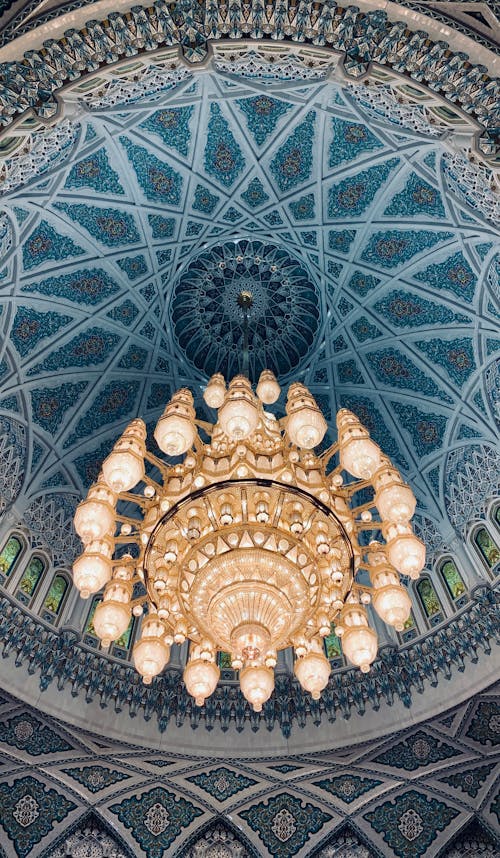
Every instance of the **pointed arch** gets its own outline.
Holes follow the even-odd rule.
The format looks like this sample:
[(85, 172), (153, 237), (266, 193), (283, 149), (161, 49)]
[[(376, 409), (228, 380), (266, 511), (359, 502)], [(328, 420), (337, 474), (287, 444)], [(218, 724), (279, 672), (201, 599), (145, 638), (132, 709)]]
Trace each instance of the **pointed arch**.
[(102, 858), (136, 858), (136, 856), (123, 839), (97, 811), (94, 809), (86, 813), (59, 835), (41, 855), (40, 858), (67, 858), (68, 854), (72, 855), (75, 848), (81, 843), (87, 846), (95, 843), (96, 849), (101, 846)]
[(358, 829), (353, 823), (348, 824), (342, 823), (334, 832), (329, 834), (316, 848), (313, 852), (310, 853), (309, 858), (385, 858), (382, 854)]
[(212, 819), (195, 831), (175, 854), (175, 858), (203, 858), (210, 847), (223, 846), (227, 847), (228, 858), (261, 858), (260, 854), (255, 847), (245, 835), (225, 817), (218, 817)]
[(497, 858), (498, 854), (498, 839), (485, 827), (484, 822), (476, 817), (474, 817), (466, 822), (459, 830), (454, 832), (448, 842), (442, 848), (438, 854), (437, 858)]

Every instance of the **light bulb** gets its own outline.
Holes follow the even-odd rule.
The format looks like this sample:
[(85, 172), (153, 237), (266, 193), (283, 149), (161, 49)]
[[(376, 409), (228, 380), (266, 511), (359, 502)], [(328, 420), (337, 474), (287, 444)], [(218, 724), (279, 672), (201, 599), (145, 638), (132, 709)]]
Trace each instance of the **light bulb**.
[(269, 405), (275, 403), (279, 397), (281, 390), (280, 386), (273, 372), (269, 370), (262, 370), (256, 390), (257, 395), (262, 403)]
[(75, 561), (73, 565), (73, 580), (76, 587), (81, 593), (82, 597), (86, 598), (91, 594), (98, 592), (111, 578), (112, 570), (111, 556), (113, 549), (113, 542), (106, 537), (87, 544), (84, 551)]
[(144, 422), (140, 419), (134, 419), (129, 425), (115, 445), (111, 453), (104, 461), (102, 467), (103, 476), (107, 484), (117, 493), (131, 490), (145, 475), (144, 462), (146, 430)]
[(274, 689), (274, 673), (272, 669), (262, 666), (247, 666), (239, 673), (240, 687), (242, 692), (247, 701), (251, 704), (255, 712), (260, 712), (264, 703), (268, 700)]
[(375, 503), (383, 520), (406, 523), (410, 521), (415, 511), (416, 499), (410, 487), (402, 481), (399, 472), (395, 469), (389, 466), (381, 468), (374, 476), (373, 484), (376, 490)]
[(108, 646), (113, 641), (118, 639), (127, 630), (130, 620), (130, 606), (122, 602), (112, 601), (103, 601), (98, 604), (94, 613), (93, 622), (94, 629), (97, 635), (101, 640), (104, 646)]
[(341, 624), (336, 627), (336, 631), (339, 636), (342, 628), (341, 643), (343, 652), (348, 659), (363, 672), (368, 672), (371, 664), (375, 659), (377, 654), (377, 636), (375, 631), (369, 627), (365, 608), (354, 601), (345, 605), (341, 613)]
[(340, 462), (342, 467), (355, 477), (359, 479), (369, 479), (379, 467), (381, 452), (377, 444), (371, 440), (368, 432), (353, 413), (344, 408), (337, 413), (337, 423), (340, 452)]
[(192, 392), (185, 388), (175, 392), (155, 427), (154, 436), (161, 450), (169, 456), (178, 456), (183, 454), (192, 447), (196, 437), (195, 415)]
[(426, 550), (424, 544), (412, 531), (411, 526), (407, 525), (394, 525), (396, 526), (383, 527), (383, 532), (387, 542), (387, 555), (390, 562), (398, 571), (401, 574), (407, 575), (413, 579), (417, 579), (425, 565)]
[(166, 644), (164, 639), (166, 632), (163, 622), (154, 614), (148, 614), (142, 626), (140, 639), (134, 644), (132, 655), (135, 667), (142, 677), (145, 684), (150, 684), (153, 678), (163, 670), (170, 657), (170, 647)]
[(287, 416), (286, 431), (292, 443), (304, 449), (311, 449), (320, 444), (327, 430), (327, 423), (313, 397), (305, 386), (299, 383), (294, 383), (289, 387), (286, 409)]
[(373, 605), (378, 614), (385, 623), (392, 626), (400, 633), (404, 628), (404, 625), (410, 615), (411, 609), (411, 600), (404, 587), (398, 584), (393, 584), (373, 590), (372, 597)]
[(85, 544), (106, 535), (113, 533), (115, 528), (115, 512), (116, 494), (103, 482), (98, 482), (90, 488), (86, 500), (81, 502), (76, 509), (74, 520), (75, 530)]
[(221, 373), (216, 373), (211, 377), (203, 394), (204, 400), (209, 407), (216, 409), (220, 408), (223, 404), (226, 392), (226, 386), (224, 378)]
[(322, 691), (327, 686), (331, 668), (330, 664), (324, 655), (318, 652), (310, 652), (302, 658), (296, 660), (294, 670), (296, 676), (304, 690), (311, 693), (312, 698), (316, 700), (320, 697)]
[(346, 657), (356, 666), (360, 668), (362, 672), (368, 672), (371, 664), (375, 659), (377, 654), (377, 636), (374, 630), (367, 626), (365, 627), (346, 628), (342, 637), (342, 649)]
[(236, 376), (230, 383), (224, 402), (218, 413), (219, 422), (223, 432), (233, 440), (244, 440), (256, 429), (259, 418), (259, 413), (249, 380), (243, 376)]
[(194, 697), (197, 706), (202, 706), (206, 698), (210, 696), (214, 691), (220, 678), (220, 671), (216, 664), (212, 661), (207, 661), (200, 658), (196, 658), (188, 661), (184, 670), (183, 677), (188, 693)]

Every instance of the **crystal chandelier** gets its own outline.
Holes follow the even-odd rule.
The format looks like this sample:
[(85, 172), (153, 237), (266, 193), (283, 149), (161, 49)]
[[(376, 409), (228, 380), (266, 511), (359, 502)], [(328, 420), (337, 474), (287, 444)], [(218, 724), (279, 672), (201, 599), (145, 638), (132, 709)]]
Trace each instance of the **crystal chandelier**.
[[(317, 700), (328, 682), (330, 668), (321, 639), (335, 631), (350, 662), (366, 673), (377, 655), (377, 635), (368, 622), (366, 606), (370, 603), (383, 621), (401, 632), (412, 606), (399, 575), (417, 579), (425, 563), (425, 546), (413, 533), (410, 521), (415, 509), (415, 496), (354, 414), (343, 408), (337, 414), (338, 441), (320, 453), (313, 452), (323, 440), (328, 426), (310, 391), (301, 382), (289, 385), (285, 417), (279, 419), (267, 408), (278, 400), (281, 388), (271, 370), (262, 371), (255, 392), (246, 374), (234, 377), (228, 384), (220, 373), (211, 377), (203, 393), (206, 404), (218, 413), (214, 425), (196, 418), (192, 393), (187, 388), (175, 392), (157, 423), (154, 436), (166, 460), (146, 450), (146, 426), (141, 419), (132, 420), (103, 463), (101, 475), (75, 513), (75, 527), (85, 546), (73, 567), (74, 582), (84, 599), (105, 588), (94, 614), (94, 629), (105, 647), (125, 633), (132, 615), (144, 614), (139, 637), (133, 648), (134, 665), (148, 684), (168, 663), (172, 643), (191, 642), (183, 681), (199, 707), (215, 691), (219, 678), (217, 651), (229, 653), (243, 694), (257, 712), (272, 695), (277, 652), (292, 646), (295, 654), (294, 672), (301, 686)], [(244, 313), (243, 366), (248, 365), (248, 311), (253, 300), (250, 293), (242, 292), (239, 301)], [(367, 502), (356, 501), (357, 492), (371, 488)], [(133, 595), (139, 581), (144, 585), (146, 596)]]

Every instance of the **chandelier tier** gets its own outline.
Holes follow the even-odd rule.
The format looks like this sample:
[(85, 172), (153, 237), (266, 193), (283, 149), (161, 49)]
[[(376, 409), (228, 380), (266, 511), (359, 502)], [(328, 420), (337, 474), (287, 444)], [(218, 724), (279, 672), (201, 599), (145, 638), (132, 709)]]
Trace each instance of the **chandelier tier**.
[[(417, 578), (425, 563), (425, 546), (413, 533), (410, 521), (416, 507), (413, 493), (353, 413), (343, 408), (337, 414), (338, 441), (320, 453), (313, 452), (323, 440), (328, 426), (310, 391), (301, 382), (289, 385), (285, 417), (279, 419), (268, 409), (280, 396), (280, 387), (272, 371), (263, 371), (255, 391), (246, 375), (235, 376), (227, 386), (222, 374), (213, 375), (203, 393), (208, 406), (218, 411), (214, 425), (196, 418), (192, 392), (182, 388), (172, 396), (156, 426), (154, 437), (167, 460), (146, 450), (146, 426), (141, 419), (132, 420), (103, 464), (101, 475), (75, 513), (75, 527), (85, 546), (73, 569), (75, 584), (84, 598), (105, 588), (93, 619), (95, 631), (105, 647), (125, 633), (132, 615), (143, 616), (140, 635), (133, 648), (133, 662), (146, 684), (159, 675), (169, 660), (171, 644), (190, 641), (189, 657), (184, 672), (185, 686), (200, 707), (215, 689), (220, 676), (216, 653), (227, 652), (238, 675), (242, 692), (257, 712), (272, 694), (278, 651), (292, 647), (295, 653), (295, 674), (302, 687), (317, 699), (328, 682), (330, 668), (321, 639), (334, 632), (339, 636), (345, 656), (363, 671), (368, 671), (377, 654), (377, 635), (368, 623), (367, 606), (370, 602), (383, 621), (401, 631), (410, 614), (411, 602), (399, 574)], [(239, 303), (246, 313), (252, 300), (243, 292)], [(147, 595), (135, 596), (138, 583), (143, 583)], [(369, 498), (359, 501), (361, 489)], [(133, 503), (138, 515), (129, 513)]]

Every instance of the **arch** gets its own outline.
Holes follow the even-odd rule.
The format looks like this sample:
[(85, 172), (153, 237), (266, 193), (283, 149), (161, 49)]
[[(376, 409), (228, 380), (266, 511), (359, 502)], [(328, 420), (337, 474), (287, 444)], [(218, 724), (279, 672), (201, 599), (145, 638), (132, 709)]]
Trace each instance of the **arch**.
[(0, 415), (0, 511), (4, 511), (8, 507), (15, 502), (22, 489), (26, 474), (27, 438), (26, 428), (16, 420), (11, 419)]
[(70, 591), (71, 587), (70, 579), (67, 573), (60, 571), (56, 571), (44, 596), (41, 608), (42, 618), (54, 623), (60, 617), (62, 610)]
[(334, 627), (334, 622), (331, 625), (331, 633), (323, 639), (323, 643), (325, 654), (334, 669), (343, 666), (345, 663), (340, 638), (335, 634)]
[(211, 847), (226, 847), (227, 852), (222, 852), (225, 858), (260, 858), (260, 854), (246, 836), (237, 828), (228, 821), (226, 817), (216, 817), (195, 831), (175, 854), (175, 858), (203, 858)]
[(475, 817), (471, 820), (468, 820), (462, 828), (458, 832), (454, 832), (449, 842), (445, 844), (438, 854), (438, 858), (497, 858), (498, 854), (497, 843), (499, 842), (491, 835), (482, 822)]
[(500, 531), (500, 502), (494, 503), (491, 513), (491, 519), (496, 528)]
[(55, 840), (42, 854), (39, 858), (65, 858), (69, 855), (77, 854), (74, 850), (81, 844), (95, 849), (87, 852), (96, 858), (135, 858), (135, 853), (131, 850), (123, 839), (96, 811), (92, 810), (86, 813), (58, 836)]
[[(44, 54), (36, 53), (37, 61), (13, 55), (11, 62), (7, 62), (6, 79), (9, 84), (11, 75), (16, 82), (4, 87), (2, 98), (5, 116), (14, 121), (17, 114), (32, 110), (48, 118), (57, 114), (58, 106), (55, 94), (60, 87), (60, 80), (67, 79), (66, 69), (75, 68), (71, 58), (76, 47), (91, 45), (94, 68), (105, 62), (111, 50), (118, 61), (126, 54), (130, 42), (129, 31), (135, 32), (140, 27), (143, 37), (137, 48), (137, 54), (150, 52), (152, 47), (162, 43), (181, 47), (186, 61), (194, 63), (203, 62), (209, 54), (210, 44), (217, 43), (224, 32), (230, 40), (241, 38), (243, 23), (249, 43), (262, 40), (263, 26), (267, 37), (282, 43), (312, 43), (335, 55), (343, 54), (343, 69), (354, 81), (367, 74), (372, 63), (380, 63), (385, 68), (393, 66), (391, 56), (401, 37), (401, 20), (390, 20), (386, 11), (376, 10), (366, 12), (338, 7), (334, 26), (332, 25), (333, 13), (328, 8), (323, 15), (314, 14), (312, 5), (304, 4), (303, 10), (291, 3), (284, 20), (293, 20), (293, 28), (283, 25), (283, 16), (273, 9), (266, 21), (259, 10), (248, 19), (243, 16), (243, 4), (235, 3), (230, 17), (213, 13), (214, 6), (208, 3), (204, 15), (200, 14), (194, 36), (189, 24), (170, 7), (161, 8), (161, 15), (154, 6), (142, 8), (140, 20), (136, 20), (134, 12), (124, 15), (117, 11), (113, 29), (114, 41), (109, 37), (105, 21), (89, 20), (74, 33), (75, 41), (60, 37)], [(421, 75), (415, 75), (414, 69), (426, 71), (428, 63), (434, 80), (434, 87), (451, 111), (458, 106), (464, 115), (473, 113), (473, 126), (482, 149), (488, 155), (495, 152), (494, 134), (488, 133), (492, 113), (488, 108), (492, 79), (482, 66), (475, 65), (465, 53), (449, 49), (449, 45), (422, 32), (409, 41), (411, 61), (404, 76), (407, 80), (421, 82)], [(62, 74), (56, 80), (51, 72), (52, 51), (56, 51)], [(473, 85), (477, 103), (471, 109), (469, 92)], [(31, 32), (31, 46), (35, 47), (37, 40)], [(401, 74), (397, 59), (394, 64)], [(6, 30), (5, 36), (15, 35)]]
[(27, 606), (31, 606), (40, 587), (45, 574), (48, 568), (48, 563), (45, 557), (37, 553), (33, 553), (24, 569), (16, 587), (15, 594), (17, 599)]
[(455, 560), (450, 554), (441, 558), (438, 564), (439, 575), (444, 585), (446, 593), (452, 605), (456, 607), (460, 607), (468, 600), (465, 582)]
[(84, 642), (96, 647), (99, 646), (99, 639), (98, 639), (93, 626), (93, 619), (97, 605), (102, 601), (102, 596), (93, 596), (91, 602), (90, 607), (86, 615), (83, 627)]
[(412, 608), (409, 616), (404, 625), (403, 631), (397, 633), (399, 639), (402, 643), (406, 643), (412, 640), (417, 637), (420, 633), (415, 615), (413, 608)]
[(431, 626), (439, 624), (444, 618), (443, 608), (433, 583), (428, 575), (423, 575), (415, 586), (416, 592), (427, 623)]
[(500, 567), (500, 547), (493, 537), (486, 525), (483, 523), (474, 528), (471, 535), (471, 541), (475, 551), (490, 574), (494, 575), (496, 570)]
[(116, 657), (121, 658), (127, 658), (133, 643), (137, 628), (137, 622), (135, 617), (131, 616), (129, 624), (127, 628), (120, 638), (113, 643), (111, 647), (111, 654)]
[(26, 550), (26, 541), (17, 531), (9, 535), (0, 552), (0, 583), (4, 583), (16, 567), (24, 550)]
[(316, 848), (307, 858), (355, 858), (382, 858), (381, 853), (358, 830), (352, 823), (350, 824), (342, 824), (333, 834), (329, 834)]

